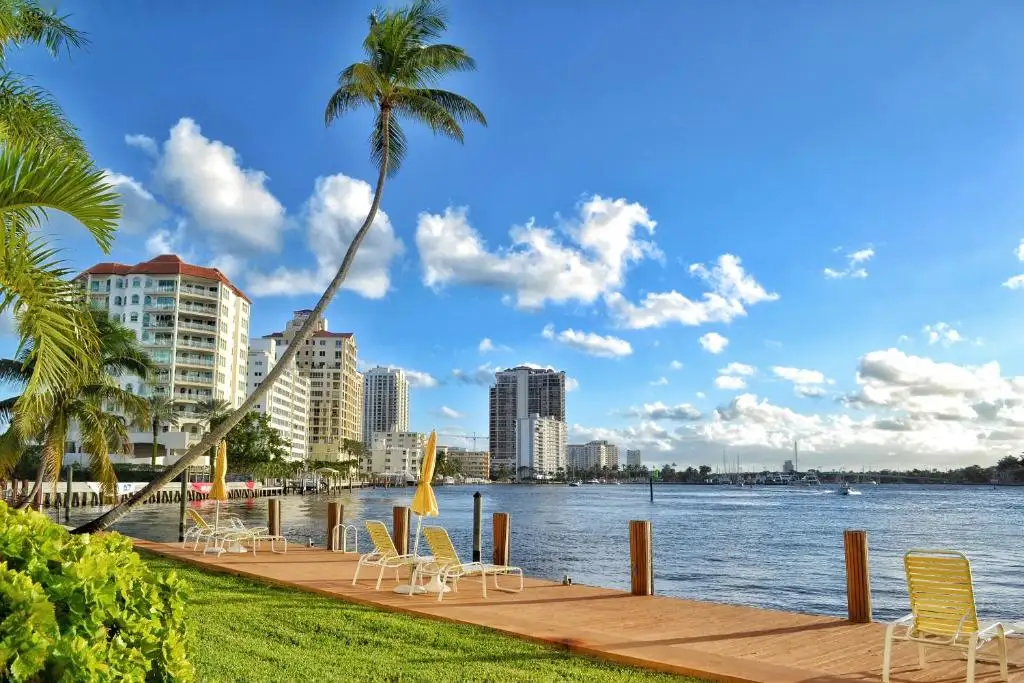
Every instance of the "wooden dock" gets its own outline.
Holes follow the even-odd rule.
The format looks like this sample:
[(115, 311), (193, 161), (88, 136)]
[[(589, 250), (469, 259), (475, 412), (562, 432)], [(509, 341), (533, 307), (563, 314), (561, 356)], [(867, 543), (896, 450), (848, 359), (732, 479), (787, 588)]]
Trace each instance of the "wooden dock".
[[(429, 597), (393, 594), (394, 576), (386, 577), (382, 591), (375, 591), (376, 571), (367, 568), (356, 586), (351, 585), (358, 555), (294, 546), (285, 554), (260, 553), (207, 555), (176, 545), (139, 541), (137, 547), (215, 571), (220, 571), (389, 610), (490, 628), (518, 637), (623, 664), (720, 681), (747, 683), (848, 683), (880, 680), (884, 626), (880, 624), (854, 624), (835, 618), (654, 596), (639, 597), (620, 591), (527, 578), (523, 593), (489, 592), (484, 601), (476, 578), (462, 581), (458, 594), (448, 594), (441, 604)], [(952, 683), (965, 680), (965, 661), (946, 651), (930, 650), (928, 668), (917, 670), (917, 649), (904, 643), (895, 647), (892, 681), (899, 683), (930, 682)], [(1010, 639), (1011, 683), (1024, 683), (1024, 639)], [(997, 665), (979, 663), (977, 681), (999, 681)]]

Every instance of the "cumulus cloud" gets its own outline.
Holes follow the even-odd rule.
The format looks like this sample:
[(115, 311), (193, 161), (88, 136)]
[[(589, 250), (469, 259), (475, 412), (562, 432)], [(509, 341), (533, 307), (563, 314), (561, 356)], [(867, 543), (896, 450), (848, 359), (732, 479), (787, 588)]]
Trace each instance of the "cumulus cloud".
[(925, 325), (922, 331), (926, 335), (929, 345), (939, 344), (947, 347), (965, 340), (959, 331), (943, 321), (930, 325)]
[(391, 369), (401, 369), (405, 374), (407, 382), (411, 388), (433, 388), (439, 386), (439, 381), (432, 375), (428, 372), (394, 366), (387, 366)]
[(502, 344), (496, 344), (489, 338), (484, 337), (478, 345), (478, 350), (480, 353), (499, 352), (512, 352), (511, 348)]
[(139, 149), (152, 156), (158, 155), (158, 147), (156, 141), (152, 138), (146, 135), (140, 134), (127, 134), (124, 138), (125, 143), (131, 146)]
[(464, 414), (446, 406), (441, 406), (438, 410), (438, 414), (443, 417), (451, 419), (460, 419), (464, 417)]
[(672, 360), (669, 365), (670, 369), (677, 371), (683, 369), (684, 366), (683, 363), (677, 360)]
[(825, 384), (827, 380), (821, 371), (782, 366), (773, 366), (772, 371), (776, 377), (793, 383), (795, 394), (806, 397), (819, 397), (824, 395), (825, 391), (821, 385)]
[(628, 341), (612, 336), (603, 336), (598, 334), (579, 331), (570, 328), (557, 333), (553, 325), (549, 324), (542, 330), (542, 336), (546, 339), (551, 340), (593, 356), (607, 358), (617, 358), (630, 355), (634, 352), (631, 345)]
[(755, 367), (745, 364), (736, 362), (732, 362), (725, 367), (720, 369), (714, 383), (717, 388), (724, 390), (741, 390), (747, 387), (745, 378), (754, 376), (757, 372)]
[(703, 349), (713, 354), (719, 354), (728, 346), (729, 340), (725, 337), (715, 332), (710, 332), (700, 337), (698, 341)]
[(579, 389), (579, 381), (575, 378), (567, 375), (565, 382), (565, 389), (567, 393), (574, 391)]
[(713, 380), (716, 387), (723, 390), (741, 390), (746, 388), (746, 381), (741, 376), (719, 375)]
[(546, 303), (593, 302), (602, 294), (615, 291), (623, 286), (629, 265), (645, 259), (662, 257), (657, 247), (642, 236), (653, 234), (656, 224), (642, 205), (622, 199), (610, 199), (595, 195), (580, 205), (578, 219), (557, 229), (539, 226), (532, 220), (510, 230), (511, 245), (490, 249), (478, 231), (470, 225), (467, 208), (449, 208), (442, 214), (422, 213), (417, 222), (416, 241), (422, 263), (424, 284), (435, 289), (460, 284), (491, 287), (506, 293), (519, 309), (538, 309)]
[(846, 264), (844, 268), (839, 270), (827, 267), (822, 271), (827, 279), (838, 279), (847, 278), (862, 279), (868, 277), (868, 272), (866, 269), (866, 264), (875, 254), (874, 248), (869, 247), (845, 254)]
[[(282, 266), (268, 274), (250, 273), (248, 288), (255, 296), (284, 295), (291, 296), (322, 292), (334, 276), (348, 247), (368, 213), (372, 200), (372, 187), (364, 181), (337, 174), (317, 179), (313, 195), (306, 204), (305, 218), (308, 225), (307, 244), (317, 263), (316, 269), (292, 269)], [(374, 221), (356, 256), (343, 287), (369, 298), (382, 298), (390, 289), (390, 264), (404, 250), (401, 241), (396, 237), (388, 215), (379, 210)]]
[(630, 302), (619, 292), (606, 293), (605, 300), (612, 315), (621, 326), (632, 329), (642, 329), (676, 323), (688, 326), (697, 326), (713, 322), (726, 323), (747, 314), (747, 307), (759, 303), (779, 300), (779, 294), (769, 292), (743, 269), (740, 258), (730, 254), (725, 254), (719, 257), (716, 265), (710, 268), (701, 263), (690, 265), (688, 272), (702, 281), (708, 289), (698, 300), (691, 299), (677, 291), (648, 293), (638, 305)]
[(485, 363), (472, 370), (452, 369), (452, 377), (457, 381), (464, 384), (470, 384), (484, 386), (490, 386), (495, 380), (495, 373), (500, 369), (488, 363)]
[(664, 386), (669, 384), (669, 380), (665, 377), (661, 377), (657, 379), (650, 382), (650, 386)]
[[(1012, 289), (1024, 289), (1024, 274), (1020, 274), (1011, 277), (1004, 282), (1002, 286)], [(1022, 239), (1018, 245), (1015, 254), (1019, 261), (1024, 262), (1024, 239)]]
[(139, 181), (132, 177), (108, 169), (104, 171), (105, 181), (110, 184), (119, 195), (122, 208), (120, 228), (128, 233), (145, 233), (159, 226), (170, 217), (170, 211), (154, 197), (152, 193)]
[(267, 188), (268, 177), (261, 171), (243, 167), (235, 150), (222, 142), (205, 137), (195, 120), (183, 117), (171, 130), (157, 165), (157, 178), (169, 189), (202, 229), (216, 234), (228, 242), (264, 250), (277, 250), (280, 246), (282, 232), (286, 226), (284, 207)]
[(629, 408), (625, 413), (626, 415), (647, 420), (657, 420), (684, 421), (688, 422), (702, 419), (703, 415), (700, 410), (689, 404), (685, 403), (674, 406), (669, 406), (659, 402), (655, 402), (637, 407)]

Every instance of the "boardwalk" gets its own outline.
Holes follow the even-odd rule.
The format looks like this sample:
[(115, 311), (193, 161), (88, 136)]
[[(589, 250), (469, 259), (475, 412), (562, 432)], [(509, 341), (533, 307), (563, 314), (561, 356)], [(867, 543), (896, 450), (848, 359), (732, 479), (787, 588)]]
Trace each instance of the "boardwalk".
[[(356, 587), (350, 584), (358, 556), (308, 548), (291, 548), (287, 554), (203, 555), (175, 545), (136, 541), (138, 547), (217, 571), (222, 571), (390, 610), (491, 628), (516, 636), (569, 648), (575, 652), (661, 671), (702, 677), (714, 680), (759, 683), (827, 683), (879, 681), (884, 626), (876, 624), (855, 625), (833, 618), (660, 597), (634, 597), (621, 591), (527, 579), (525, 592), (517, 594), (489, 591), (487, 601), (482, 599), (476, 579), (461, 582), (459, 594), (446, 596), (442, 603), (424, 596), (405, 596), (392, 593), (393, 575), (380, 593), (372, 589), (377, 575), (370, 569)], [(911, 645), (896, 646), (892, 681), (903, 683), (930, 681), (948, 683), (965, 680), (965, 662), (944, 651), (931, 651), (927, 669), (915, 671), (917, 652)], [(998, 681), (998, 666), (979, 664), (977, 681)], [(1024, 640), (1010, 640), (1010, 659), (1024, 664)], [(1024, 683), (1024, 666), (1011, 667), (1011, 683)]]

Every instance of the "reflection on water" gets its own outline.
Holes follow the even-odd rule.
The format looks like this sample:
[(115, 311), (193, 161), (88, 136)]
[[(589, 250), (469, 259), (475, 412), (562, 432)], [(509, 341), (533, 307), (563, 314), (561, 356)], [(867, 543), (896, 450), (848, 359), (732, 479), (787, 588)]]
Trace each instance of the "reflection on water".
[[(845, 497), (831, 490), (656, 486), (654, 503), (649, 503), (647, 486), (480, 486), (484, 504), (484, 558), (490, 557), (490, 512), (510, 512), (512, 527), (512, 560), (529, 574), (558, 580), (568, 573), (575, 582), (629, 589), (628, 519), (653, 520), (656, 591), (661, 594), (845, 616), (845, 582), (841, 531), (847, 528), (868, 529), (875, 617), (890, 618), (907, 610), (907, 600), (900, 555), (909, 548), (954, 548), (972, 557), (979, 611), (984, 618), (1019, 619), (1024, 613), (1024, 592), (1019, 589), (1024, 570), (1024, 545), (1020, 542), (1024, 517), (1024, 488), (882, 486), (863, 488), (863, 496)], [(324, 544), (327, 500), (342, 502), (346, 522), (380, 518), (390, 526), (392, 506), (409, 504), (413, 489), (372, 489), (331, 496), (289, 496), (281, 499), (283, 533), (293, 542)], [(431, 522), (447, 527), (462, 555), (471, 555), (472, 487), (441, 487), (436, 490), (441, 515)], [(116, 528), (127, 534), (161, 542), (177, 539), (177, 505), (142, 505)], [(251, 523), (266, 524), (267, 498), (228, 502), (229, 509)], [(96, 516), (98, 509), (80, 508), (72, 511), (72, 523)], [(195, 505), (212, 509), (212, 502)]]

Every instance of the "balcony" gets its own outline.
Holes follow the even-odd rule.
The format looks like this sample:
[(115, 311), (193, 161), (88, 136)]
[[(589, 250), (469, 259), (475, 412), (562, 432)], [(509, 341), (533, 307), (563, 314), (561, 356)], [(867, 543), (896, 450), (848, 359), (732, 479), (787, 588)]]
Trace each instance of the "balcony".
[(193, 322), (180, 322), (178, 326), (181, 329), (193, 330), (207, 333), (212, 335), (216, 333), (216, 326)]
[(213, 381), (213, 377), (212, 373), (193, 373), (185, 372), (175, 374), (175, 382), (195, 384), (211, 384)]
[(179, 306), (179, 311), (200, 315), (217, 317), (218, 313), (218, 306), (204, 306), (195, 304), (185, 303)]
[(174, 394), (175, 401), (207, 401), (213, 399), (213, 392), (210, 390), (190, 390), (179, 391)]
[(144, 310), (175, 310), (175, 303), (157, 303), (153, 302), (144, 304)]
[(149, 340), (144, 339), (142, 342), (143, 345), (154, 347), (169, 347), (173, 345), (173, 339), (169, 338), (157, 338)]
[(175, 323), (173, 318), (164, 318), (162, 319), (151, 319), (143, 323), (143, 329), (159, 329), (174, 328)]
[(214, 367), (215, 363), (213, 358), (196, 355), (179, 355), (176, 359), (177, 364), (201, 367)]
[(207, 299), (219, 299), (219, 292), (215, 289), (212, 291), (205, 287), (200, 287), (189, 285), (182, 285), (179, 291), (182, 295)]
[(176, 291), (176, 287), (173, 285), (157, 285), (156, 282), (145, 287), (145, 290), (149, 292), (168, 293), (173, 293)]
[(216, 344), (211, 342), (205, 342), (188, 339), (180, 339), (177, 346), (212, 351), (216, 351)]

